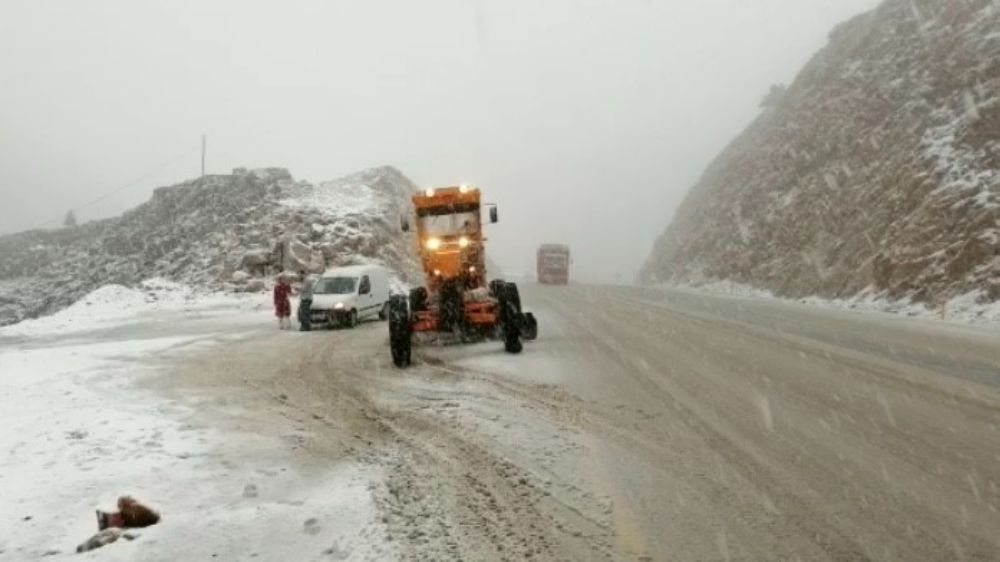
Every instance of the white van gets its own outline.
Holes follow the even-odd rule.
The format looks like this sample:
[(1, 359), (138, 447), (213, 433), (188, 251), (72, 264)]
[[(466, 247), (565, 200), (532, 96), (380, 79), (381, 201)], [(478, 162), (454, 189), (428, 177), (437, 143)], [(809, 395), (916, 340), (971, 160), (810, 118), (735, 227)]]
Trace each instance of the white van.
[(311, 320), (314, 326), (340, 326), (353, 327), (364, 319), (376, 317), (385, 320), (389, 294), (388, 272), (384, 267), (373, 265), (364, 265), (330, 269), (317, 279), (313, 286), (313, 299), (311, 307)]

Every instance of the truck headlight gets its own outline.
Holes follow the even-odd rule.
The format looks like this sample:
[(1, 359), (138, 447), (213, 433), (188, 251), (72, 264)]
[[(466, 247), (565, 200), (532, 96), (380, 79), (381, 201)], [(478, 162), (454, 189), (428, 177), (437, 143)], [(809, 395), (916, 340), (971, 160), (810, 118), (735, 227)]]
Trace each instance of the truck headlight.
[(440, 248), (442, 243), (441, 239), (436, 237), (433, 237), (426, 239), (425, 244), (426, 248), (430, 250), (436, 250)]
[(470, 245), (470, 240), (467, 236), (463, 236), (459, 238), (459, 245), (461, 248), (465, 248)]
[(426, 197), (434, 197), (435, 193), (436, 193), (434, 188), (429, 188), (425, 190), (425, 193)]

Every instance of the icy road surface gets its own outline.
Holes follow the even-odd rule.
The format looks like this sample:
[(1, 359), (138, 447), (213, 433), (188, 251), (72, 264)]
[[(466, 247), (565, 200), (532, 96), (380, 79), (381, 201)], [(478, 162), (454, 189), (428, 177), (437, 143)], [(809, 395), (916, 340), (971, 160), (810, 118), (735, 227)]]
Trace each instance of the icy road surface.
[[(148, 373), (135, 379), (133, 408), (152, 408), (119, 444), (79, 412), (49, 437), (86, 445), (96, 439), (121, 457), (116, 468), (101, 470), (101, 448), (83, 447), (80, 458), (45, 452), (46, 445), (20, 438), (6, 465), (50, 470), (75, 487), (43, 484), (71, 499), (72, 509), (56, 517), (50, 510), (60, 499), (32, 504), (39, 484), (34, 472), (13, 477), (19, 490), (6, 489), (3, 527), (21, 533), (0, 538), (0, 557), (57, 550), (80, 541), (89, 522), (77, 481), (105, 501), (113, 489), (134, 490), (165, 511), (164, 522), (132, 543), (110, 545), (87, 558), (173, 560), (181, 553), (193, 559), (404, 560), (1000, 560), (1000, 337), (997, 332), (919, 320), (654, 289), (524, 286), (523, 302), (539, 316), (541, 336), (518, 356), (504, 354), (498, 341), (468, 346), (427, 345), (416, 349), (415, 366), (403, 372), (390, 367), (385, 323), (369, 322), (352, 331), (278, 332), (268, 311), (146, 323), (91, 333), (94, 349), (85, 353), (81, 336), (62, 343), (32, 344), (12, 357), (87, 355), (120, 377), (122, 361)], [(63, 393), (30, 386), (54, 409)], [(143, 341), (111, 356), (110, 341)], [(162, 436), (151, 452), (143, 431)], [(93, 473), (72, 471), (70, 459)]]

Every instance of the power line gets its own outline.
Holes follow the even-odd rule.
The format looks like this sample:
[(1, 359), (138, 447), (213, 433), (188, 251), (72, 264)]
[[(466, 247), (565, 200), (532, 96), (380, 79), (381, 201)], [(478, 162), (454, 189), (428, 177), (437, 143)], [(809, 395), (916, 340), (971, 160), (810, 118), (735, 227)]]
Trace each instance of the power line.
[[(110, 191), (105, 193), (94, 199), (72, 208), (71, 210), (79, 210), (90, 206), (107, 199), (112, 196), (125, 190), (135, 186), (144, 180), (158, 173), (164, 169), (188, 157), (199, 149), (190, 149), (153, 168), (128, 182)], [(39, 224), (31, 229), (43, 228), (41, 227), (61, 221), (57, 218)]]

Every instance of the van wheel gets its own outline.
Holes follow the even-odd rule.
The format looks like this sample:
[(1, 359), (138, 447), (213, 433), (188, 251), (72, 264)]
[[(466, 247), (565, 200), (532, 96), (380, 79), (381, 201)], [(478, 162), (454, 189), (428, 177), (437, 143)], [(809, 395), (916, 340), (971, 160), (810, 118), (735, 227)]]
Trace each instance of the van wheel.
[(358, 314), (357, 310), (352, 310), (349, 314), (345, 321), (345, 326), (348, 328), (353, 328), (357, 326), (359, 322)]

